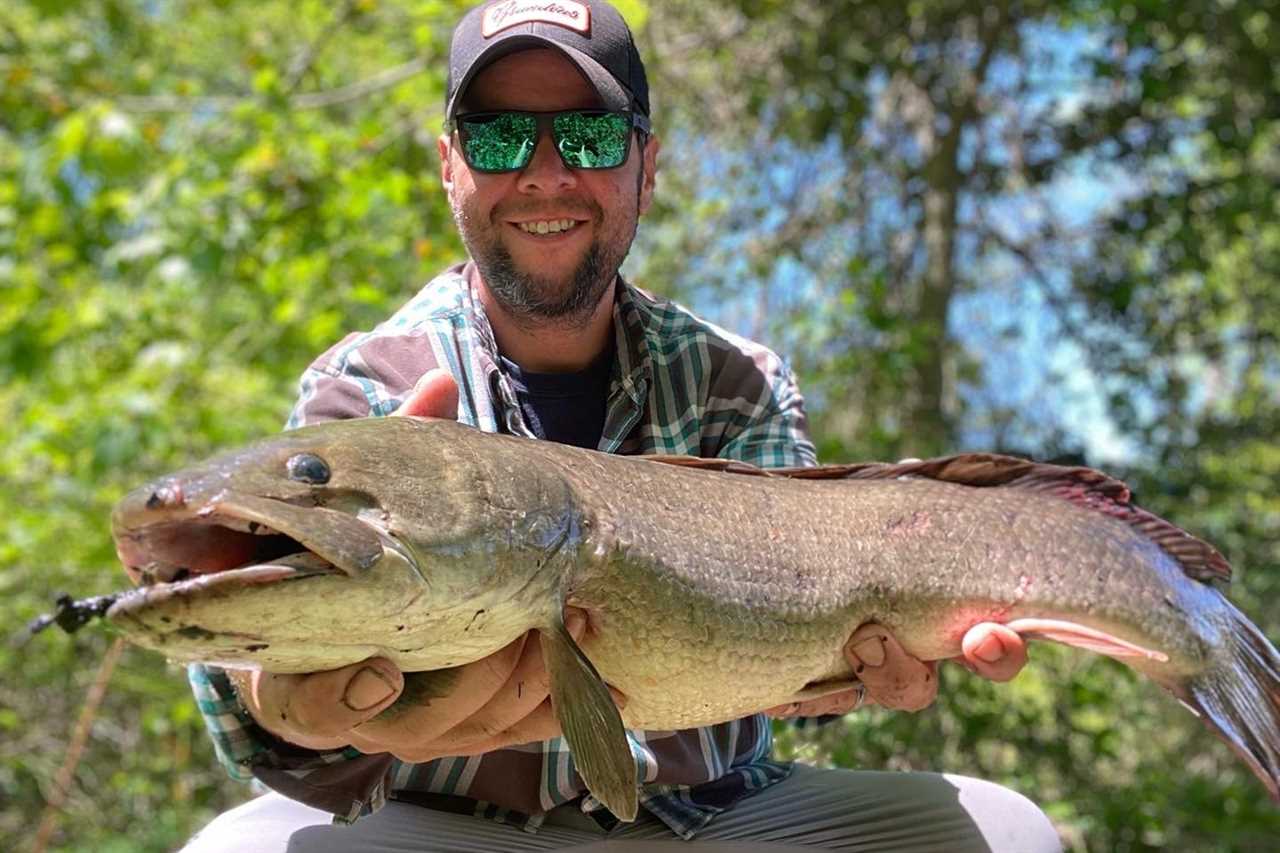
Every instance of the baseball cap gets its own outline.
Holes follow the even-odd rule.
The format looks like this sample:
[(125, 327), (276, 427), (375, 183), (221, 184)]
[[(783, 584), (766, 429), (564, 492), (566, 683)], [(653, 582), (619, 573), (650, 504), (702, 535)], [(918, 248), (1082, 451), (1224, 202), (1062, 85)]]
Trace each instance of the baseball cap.
[(457, 25), (452, 36), (445, 119), (454, 119), (463, 93), (483, 67), (506, 55), (529, 48), (548, 47), (557, 50), (574, 63), (596, 90), (608, 110), (637, 111), (649, 116), (649, 95), (645, 70), (628, 26), (616, 8), (601, 0), (493, 0), (471, 9)]

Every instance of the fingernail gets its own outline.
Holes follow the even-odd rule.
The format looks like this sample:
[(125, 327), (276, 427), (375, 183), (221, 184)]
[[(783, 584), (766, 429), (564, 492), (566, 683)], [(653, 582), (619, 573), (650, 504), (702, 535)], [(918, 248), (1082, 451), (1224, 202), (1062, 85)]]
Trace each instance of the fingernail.
[(349, 683), (343, 698), (344, 704), (353, 711), (363, 711), (375, 706), (384, 701), (396, 691), (394, 687), (376, 668), (366, 667), (359, 671)]
[(995, 663), (1001, 660), (1005, 655), (1005, 651), (1002, 643), (996, 636), (989, 636), (984, 640), (973, 651), (974, 656), (988, 663)]
[(861, 641), (852, 648), (854, 653), (866, 666), (879, 667), (884, 663), (885, 653), (882, 637), (874, 636)]

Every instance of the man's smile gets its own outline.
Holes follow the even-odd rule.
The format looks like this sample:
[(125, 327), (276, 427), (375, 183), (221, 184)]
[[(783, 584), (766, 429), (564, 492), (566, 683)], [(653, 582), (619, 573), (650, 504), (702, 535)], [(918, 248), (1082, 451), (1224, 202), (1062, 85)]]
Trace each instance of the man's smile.
[(529, 239), (541, 244), (556, 242), (568, 242), (581, 236), (590, 234), (590, 220), (580, 218), (552, 216), (514, 220), (506, 220), (504, 224), (515, 231), (521, 239)]
[(579, 224), (578, 220), (564, 218), (566, 219), (532, 220), (515, 223), (521, 230), (531, 234), (555, 234), (569, 231)]

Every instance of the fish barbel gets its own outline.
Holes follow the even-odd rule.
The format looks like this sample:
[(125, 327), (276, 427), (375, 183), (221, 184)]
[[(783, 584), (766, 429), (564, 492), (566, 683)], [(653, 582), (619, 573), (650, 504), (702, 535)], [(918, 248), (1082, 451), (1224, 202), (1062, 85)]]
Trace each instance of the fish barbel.
[[(623, 728), (666, 730), (706, 725), (848, 688), (856, 679), (841, 651), (852, 631), (869, 620), (883, 624), (918, 659), (956, 657), (966, 630), (980, 622), (1003, 622), (1028, 637), (1050, 639), (1115, 657), (1170, 690), (1233, 749), (1280, 800), (1280, 653), (1210, 582), (1229, 579), (1230, 567), (1214, 548), (1131, 504), (1125, 485), (1091, 469), (1050, 466), (988, 454), (920, 461), (764, 471), (740, 463), (679, 457), (620, 457), (551, 443), (484, 433), (449, 421), (398, 417), (325, 423), (273, 436), (139, 488), (122, 500), (112, 518), (118, 553), (140, 588), (119, 597), (106, 614), (130, 639), (174, 659), (285, 673), (320, 671), (383, 655), (409, 674), (453, 667), (488, 656), (531, 629), (539, 630), (555, 708), (581, 775), (594, 794), (623, 820), (636, 815), (636, 772)], [(565, 604), (586, 610), (589, 629), (578, 645), (562, 625)], [(620, 714), (604, 683), (628, 697)]]

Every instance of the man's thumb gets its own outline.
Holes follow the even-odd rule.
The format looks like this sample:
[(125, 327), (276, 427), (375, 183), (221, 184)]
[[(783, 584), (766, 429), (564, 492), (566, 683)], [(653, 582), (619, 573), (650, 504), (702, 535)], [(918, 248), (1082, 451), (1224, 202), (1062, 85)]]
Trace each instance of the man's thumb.
[(846, 659), (866, 688), (869, 700), (887, 708), (910, 711), (918, 711), (931, 704), (937, 693), (936, 666), (921, 661), (908, 654), (888, 630), (874, 623), (866, 623), (858, 628), (851, 636), (844, 649)]
[(403, 689), (404, 677), (389, 660), (375, 658), (334, 670), (303, 675), (279, 676), (264, 676), (259, 689), (262, 710), (282, 728), (303, 736), (328, 737), (343, 733), (373, 718), (396, 700)]
[(402, 415), (456, 419), (459, 396), (457, 384), (448, 372), (439, 368), (433, 368), (425, 373), (417, 382), (395, 414)]

